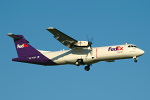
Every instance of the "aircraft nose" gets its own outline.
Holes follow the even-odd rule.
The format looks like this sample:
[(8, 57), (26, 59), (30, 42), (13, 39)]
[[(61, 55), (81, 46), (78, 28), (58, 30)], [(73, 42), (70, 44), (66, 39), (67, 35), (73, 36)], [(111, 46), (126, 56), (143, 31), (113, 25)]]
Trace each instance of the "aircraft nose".
[(141, 55), (143, 55), (145, 53), (144, 50), (140, 50)]

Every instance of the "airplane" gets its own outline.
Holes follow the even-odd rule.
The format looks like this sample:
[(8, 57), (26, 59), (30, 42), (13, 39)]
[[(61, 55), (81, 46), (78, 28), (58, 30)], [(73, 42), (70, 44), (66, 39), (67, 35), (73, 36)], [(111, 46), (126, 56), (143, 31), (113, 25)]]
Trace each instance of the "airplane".
[(13, 58), (12, 61), (22, 62), (27, 63), (42, 65), (48, 66), (61, 65), (69, 64), (78, 66), (83, 65), (87, 65), (83, 68), (87, 71), (89, 71), (92, 64), (102, 61), (111, 62), (115, 62), (115, 60), (124, 59), (134, 58), (134, 62), (137, 62), (138, 57), (144, 54), (144, 51), (141, 49), (137, 48), (137, 46), (133, 44), (118, 45), (109, 46), (99, 47), (92, 47), (92, 42), (88, 41), (78, 41), (65, 34), (57, 29), (53, 27), (51, 27), (46, 29), (53, 34), (55, 39), (56, 39), (64, 45), (71, 49), (69, 50), (65, 50), (57, 51), (53, 52), (49, 51), (38, 50), (31, 46), (27, 40), (25, 39), (23, 35), (16, 35), (11, 33), (7, 34), (9, 36), (14, 39), (14, 41), (16, 49), (18, 56), (18, 58)]

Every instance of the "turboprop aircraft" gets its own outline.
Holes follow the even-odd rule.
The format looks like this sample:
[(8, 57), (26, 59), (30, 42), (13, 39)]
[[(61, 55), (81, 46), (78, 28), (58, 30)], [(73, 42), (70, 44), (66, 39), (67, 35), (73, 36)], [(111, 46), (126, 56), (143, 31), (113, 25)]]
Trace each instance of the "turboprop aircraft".
[(53, 34), (55, 39), (56, 39), (64, 45), (71, 49), (69, 50), (56, 51), (54, 52), (48, 51), (38, 50), (31, 46), (27, 40), (25, 39), (23, 35), (15, 35), (10, 33), (8, 34), (7, 35), (13, 38), (15, 43), (16, 51), (17, 49), (18, 58), (13, 58), (12, 61), (22, 62), (27, 63), (42, 65), (49, 66), (57, 65), (61, 65), (70, 64), (78, 66), (82, 65), (86, 65), (84, 69), (87, 71), (89, 71), (92, 64), (102, 61), (110, 62), (114, 62), (115, 60), (133, 58), (135, 63), (136, 61), (137, 63), (137, 57), (138, 57), (144, 54), (144, 51), (138, 48), (137, 47), (137, 46), (132, 44), (118, 45), (111, 46), (97, 47), (92, 47), (92, 42), (88, 41), (78, 41), (72, 38), (58, 30), (55, 28), (51, 27), (46, 29)]

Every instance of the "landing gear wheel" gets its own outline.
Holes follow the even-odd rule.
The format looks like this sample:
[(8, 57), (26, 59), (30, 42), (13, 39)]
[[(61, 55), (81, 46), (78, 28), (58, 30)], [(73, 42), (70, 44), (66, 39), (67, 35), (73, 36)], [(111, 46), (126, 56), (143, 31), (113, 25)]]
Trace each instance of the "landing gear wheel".
[(78, 59), (75, 63), (76, 66), (81, 66), (79, 65), (84, 64), (83, 61), (83, 59)]
[(87, 71), (91, 70), (90, 69), (90, 66), (85, 66), (84, 70), (85, 69)]
[(75, 62), (76, 66), (79, 66), (81, 64), (77, 61)]
[(137, 59), (134, 59), (134, 62), (137, 62)]

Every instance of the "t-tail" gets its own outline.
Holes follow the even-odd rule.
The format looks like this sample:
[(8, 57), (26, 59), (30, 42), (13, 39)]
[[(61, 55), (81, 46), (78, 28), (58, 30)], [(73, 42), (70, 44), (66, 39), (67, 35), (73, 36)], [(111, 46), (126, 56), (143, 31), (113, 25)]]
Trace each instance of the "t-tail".
[(56, 65), (55, 63), (46, 57), (40, 52), (29, 44), (29, 42), (25, 39), (23, 35), (18, 35), (10, 34), (11, 33), (7, 34), (9, 36), (13, 38), (14, 40), (15, 45), (18, 56), (18, 58), (14, 58), (11, 60), (15, 61), (29, 63), (35, 64), (46, 65)]

